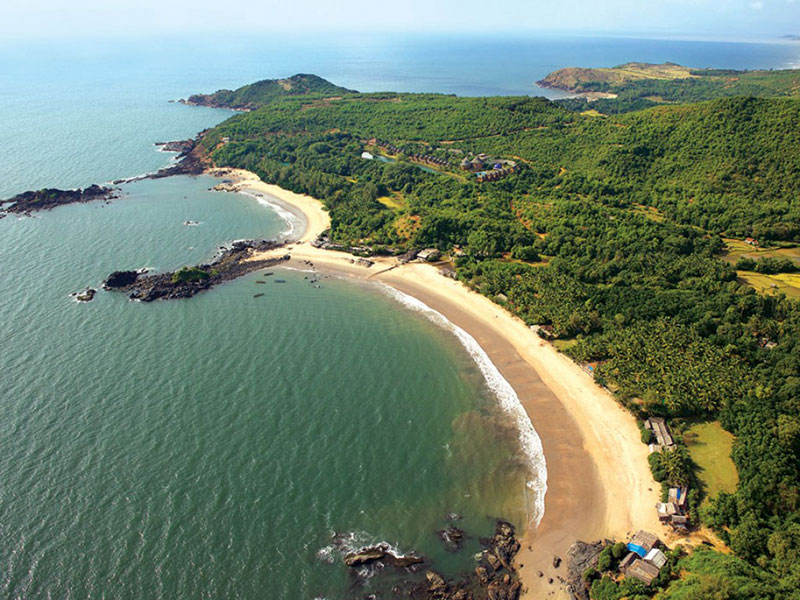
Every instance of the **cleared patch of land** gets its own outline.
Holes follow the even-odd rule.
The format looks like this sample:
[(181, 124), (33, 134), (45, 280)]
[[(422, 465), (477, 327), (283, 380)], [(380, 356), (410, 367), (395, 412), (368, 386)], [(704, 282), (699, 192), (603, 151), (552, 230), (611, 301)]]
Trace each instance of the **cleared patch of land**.
[(740, 282), (749, 285), (761, 293), (776, 293), (781, 292), (792, 298), (800, 298), (800, 274), (781, 274), (769, 275), (747, 271), (737, 271), (737, 275)]
[(706, 499), (715, 496), (722, 491), (731, 493), (735, 491), (738, 483), (738, 473), (731, 457), (734, 439), (733, 435), (723, 429), (719, 422), (700, 423), (691, 427), (686, 438), (688, 449), (693, 460), (698, 466), (697, 473), (698, 477), (705, 487)]

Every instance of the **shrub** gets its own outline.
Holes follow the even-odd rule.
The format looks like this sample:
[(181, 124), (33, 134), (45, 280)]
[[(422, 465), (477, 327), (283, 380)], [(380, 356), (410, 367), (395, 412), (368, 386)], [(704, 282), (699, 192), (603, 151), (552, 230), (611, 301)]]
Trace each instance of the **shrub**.
[(209, 273), (196, 267), (184, 267), (173, 273), (171, 280), (173, 284), (175, 284), (192, 281), (200, 281), (209, 278)]
[(641, 441), (645, 444), (650, 444), (653, 440), (654, 435), (652, 431), (648, 429), (644, 428), (641, 431)]
[(627, 545), (623, 542), (617, 542), (611, 547), (611, 552), (614, 558), (618, 560), (622, 559), (627, 552)]

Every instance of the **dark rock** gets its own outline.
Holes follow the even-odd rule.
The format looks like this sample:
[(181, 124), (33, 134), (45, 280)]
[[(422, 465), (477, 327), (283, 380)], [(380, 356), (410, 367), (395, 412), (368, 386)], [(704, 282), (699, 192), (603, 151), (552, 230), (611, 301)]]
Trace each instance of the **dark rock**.
[(86, 288), (84, 291), (76, 295), (76, 300), (80, 302), (87, 302), (92, 301), (96, 293), (96, 290), (91, 288)]
[(135, 271), (115, 271), (109, 275), (107, 279), (104, 281), (103, 286), (106, 289), (120, 289), (129, 286), (135, 282), (139, 276), (139, 272)]
[(452, 525), (451, 525), (446, 528), (437, 532), (437, 534), (444, 544), (446, 549), (451, 552), (454, 552), (462, 549), (465, 541), (464, 531)]
[(590, 543), (577, 542), (571, 546), (568, 552), (567, 581), (567, 589), (571, 596), (572, 600), (589, 600), (589, 591), (582, 577), (584, 571), (591, 567), (596, 567), (600, 552), (611, 542), (607, 540)]
[(345, 556), (344, 561), (348, 567), (355, 567), (377, 561), (386, 557), (388, 548), (384, 546), (377, 546), (360, 550), (362, 551)]
[(560, 557), (556, 556), (554, 556), (553, 561), (553, 567), (558, 569), (561, 564), (562, 560)]
[(194, 149), (195, 145), (195, 140), (190, 139), (186, 140), (163, 142), (156, 142), (155, 146), (159, 147), (162, 151), (170, 152), (187, 153)]
[(118, 271), (111, 274), (104, 284), (107, 289), (126, 291), (131, 299), (149, 302), (159, 299), (172, 299), (189, 298), (220, 283), (240, 277), (248, 273), (273, 265), (283, 260), (279, 258), (252, 260), (253, 253), (279, 248), (282, 244), (273, 241), (262, 240), (258, 241), (238, 241), (233, 243), (229, 249), (223, 250), (212, 263), (182, 269), (174, 274), (170, 272), (143, 277), (135, 271)]
[(50, 188), (34, 191), (28, 191), (6, 200), (0, 202), (0, 204), (13, 203), (5, 209), (8, 213), (29, 214), (38, 210), (47, 210), (61, 205), (90, 202), (100, 200), (107, 200), (118, 197), (119, 193), (117, 189), (96, 185), (92, 185), (84, 189), (65, 190)]
[(461, 520), (463, 518), (462, 515), (452, 512), (454, 513), (448, 513), (445, 517), (446, 520), (452, 522)]
[(428, 571), (426, 574), (426, 578), (428, 582), (428, 588), (429, 592), (433, 593), (442, 592), (446, 591), (448, 586), (445, 580), (437, 573), (433, 571)]

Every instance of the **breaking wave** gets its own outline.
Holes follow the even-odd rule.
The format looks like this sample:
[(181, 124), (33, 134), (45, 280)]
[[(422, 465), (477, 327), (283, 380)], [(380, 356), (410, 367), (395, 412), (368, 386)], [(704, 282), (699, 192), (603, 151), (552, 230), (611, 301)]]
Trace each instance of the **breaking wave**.
[(544, 514), (544, 501), (547, 489), (547, 469), (541, 441), (517, 394), (511, 385), (502, 375), (483, 349), (471, 335), (451, 322), (443, 315), (416, 298), (385, 285), (381, 287), (393, 298), (406, 307), (422, 314), (435, 324), (453, 333), (477, 365), (489, 388), (496, 397), (502, 409), (513, 418), (518, 428), (520, 445), (527, 459), (533, 478), (527, 482), (533, 516), (531, 522), (537, 527)]

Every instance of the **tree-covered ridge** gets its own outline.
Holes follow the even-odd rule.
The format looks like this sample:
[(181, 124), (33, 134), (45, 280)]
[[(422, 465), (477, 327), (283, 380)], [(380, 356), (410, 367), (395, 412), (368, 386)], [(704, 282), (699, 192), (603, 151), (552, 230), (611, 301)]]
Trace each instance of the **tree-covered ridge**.
[(208, 106), (241, 110), (251, 110), (281, 97), (290, 96), (307, 96), (311, 95), (332, 96), (354, 93), (353, 91), (336, 85), (318, 76), (309, 74), (297, 74), (289, 78), (264, 80), (243, 86), (234, 90), (223, 89), (210, 94), (199, 94), (190, 96), (186, 102), (187, 104)]
[[(718, 419), (737, 437), (733, 458), (742, 481), (736, 494), (720, 494), (702, 515), (747, 563), (732, 562), (739, 578), (774, 582), (775, 592), (764, 597), (788, 597), (800, 575), (800, 539), (800, 455), (800, 304), (780, 295), (761, 295), (740, 283), (733, 266), (719, 259), (725, 247), (720, 235), (757, 238), (763, 245), (800, 243), (800, 99), (727, 98), (693, 105), (666, 106), (610, 118), (579, 115), (540, 98), (464, 98), (426, 94), (355, 94), (336, 100), (284, 96), (250, 113), (237, 115), (205, 134), (202, 143), (217, 164), (251, 169), (265, 180), (322, 199), (330, 209), (332, 242), (368, 248), (366, 252), (391, 252), (433, 246), (451, 254), (459, 278), (530, 323), (550, 326), (576, 360), (596, 364), (596, 375), (636, 414)], [(517, 162), (515, 172), (500, 181), (481, 184), (459, 164), (479, 154)], [(704, 576), (675, 591), (682, 598), (718, 581)], [(417, 154), (435, 157), (446, 165), (425, 171), (407, 158)], [(364, 149), (384, 157), (386, 161), (361, 159)]]
[(638, 63), (630, 63), (616, 67), (595, 69), (573, 68), (557, 70), (546, 77), (538, 84), (577, 93), (588, 94), (599, 98), (591, 102), (586, 98), (576, 98), (558, 102), (571, 110), (584, 110), (593, 109), (605, 114), (617, 114), (646, 108), (666, 103), (690, 103), (726, 97), (737, 97), (742, 96), (768, 98), (795, 96), (800, 95), (800, 69), (746, 71), (711, 69), (694, 69), (669, 63), (658, 65)]

